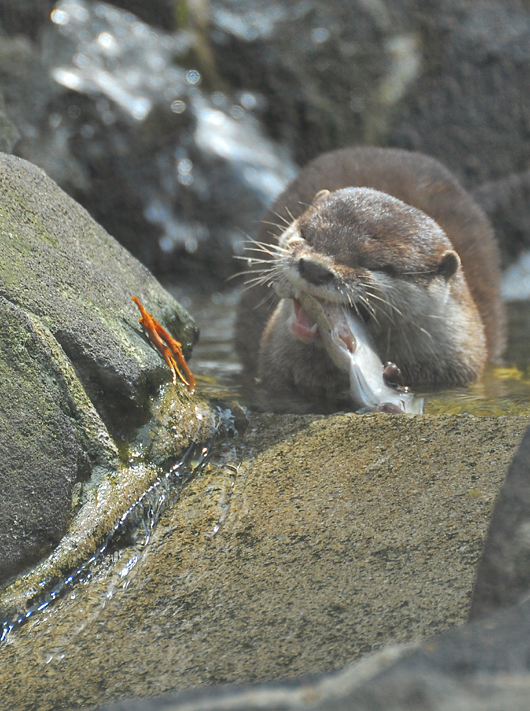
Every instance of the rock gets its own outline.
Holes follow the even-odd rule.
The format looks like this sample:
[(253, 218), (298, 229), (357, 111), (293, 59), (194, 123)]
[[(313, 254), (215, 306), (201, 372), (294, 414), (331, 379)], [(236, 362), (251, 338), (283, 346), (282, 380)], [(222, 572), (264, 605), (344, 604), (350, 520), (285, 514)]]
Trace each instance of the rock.
[(489, 180), (496, 180), (527, 169), (530, 158), (530, 141), (524, 127), (530, 118), (530, 98), (516, 88), (527, 82), (530, 70), (530, 16), (525, 5), (513, 0), (501, 4), (487, 0), (471, 3), (442, 0), (433, 4), (421, 1), (416, 4), (416, 19), (427, 50), (422, 60), (423, 70), (401, 105), (388, 135), (390, 145), (423, 151), (440, 159), (461, 179), (466, 187), (476, 188)]
[(530, 591), (530, 431), (527, 432), (510, 466), (506, 480), (495, 505), (483, 553), (478, 568), (476, 582), (470, 609), (470, 618), (483, 617), (502, 608), (513, 605), (525, 599)]
[(135, 294), (148, 308), (184, 345), (184, 353), (188, 356), (198, 334), (189, 316), (165, 292), (146, 269), (90, 218), (86, 211), (67, 195), (38, 168), (13, 156), (3, 155), (0, 159), (0, 224), (3, 258), (0, 263), (0, 276), (3, 297), (42, 320), (73, 364), (84, 387), (106, 425), (114, 432), (126, 435), (132, 427), (148, 420), (149, 398), (168, 377), (168, 367), (145, 338), (138, 324), (139, 311), (130, 298)]
[(73, 487), (78, 482), (88, 481), (94, 469), (98, 469), (98, 476), (118, 467), (118, 454), (105, 427), (78, 382), (74, 369), (45, 326), (33, 314), (29, 314), (0, 296), (0, 462), (0, 583), (53, 549), (66, 531), (72, 515)]
[[(226, 87), (215, 83), (216, 69), (194, 56), (195, 35), (190, 29), (169, 34), (143, 23), (138, 17), (111, 4), (81, 0), (61, 0), (36, 36), (2, 37), (0, 53), (0, 84), (6, 101), (8, 114), (20, 133), (16, 154), (42, 167), (58, 184), (89, 210), (90, 214), (152, 271), (188, 279), (200, 274), (200, 283), (222, 288), (226, 278), (237, 269), (233, 252), (240, 254), (246, 233), (253, 233), (266, 208), (296, 172), (286, 150), (269, 139), (247, 108), (259, 103), (248, 91), (243, 98), (225, 95)], [(125, 0), (121, 4), (131, 9), (142, 6), (142, 15), (166, 24), (176, 17), (175, 3), (168, 0), (146, 3)], [(187, 15), (187, 5), (180, 3), (181, 14)]]
[(44, 24), (49, 20), (49, 16), (54, 4), (54, 0), (40, 0), (36, 3), (31, 0), (3, 0), (0, 9), (0, 26), (6, 33), (12, 36), (18, 34), (26, 34), (35, 37)]
[[(18, 709), (85, 708), (133, 696), (142, 697), (208, 684), (277, 681), (301, 674), (337, 671), (349, 662), (390, 643), (417, 642), (465, 621), (476, 567), (494, 499), (529, 418), (350, 415), (328, 417), (252, 415), (245, 437), (222, 442), (207, 468), (194, 478), (166, 511), (145, 550), (122, 549), (102, 563), (89, 585), (79, 585), (43, 617), (38, 615), (10, 635), (0, 653), (1, 709)], [(341, 692), (333, 677), (327, 688)]]
[(492, 222), (497, 235), (502, 237), (503, 260), (506, 265), (514, 261), (521, 251), (530, 249), (530, 217), (529, 213), (530, 195), (530, 170), (520, 173), (512, 173), (506, 177), (495, 181), (490, 181), (476, 188), (472, 193), (473, 198), (486, 213)]
[[(193, 439), (208, 436), (210, 415), (206, 405), (190, 397), (184, 386), (168, 386), (158, 401), (161, 389), (172, 377), (160, 354), (149, 342), (138, 323), (139, 311), (130, 298), (134, 293), (183, 344), (187, 356), (198, 333), (188, 314), (166, 293), (150, 273), (90, 218), (86, 212), (39, 169), (16, 157), (0, 153), (0, 373), (0, 584), (55, 548), (49, 559), (2, 593), (0, 607), (18, 610), (22, 600), (45, 582), (88, 559), (125, 512), (166, 467), (174, 464)], [(149, 429), (150, 450), (128, 466), (128, 450), (139, 426)], [(155, 460), (149, 453), (162, 447)]]
[(416, 650), (404, 645), (387, 648), (334, 674), (294, 680), (287, 684), (266, 684), (249, 687), (217, 687), (162, 696), (154, 699), (128, 700), (102, 707), (99, 711), (154, 711), (165, 709), (173, 711), (230, 711), (243, 708), (249, 711), (294, 711), (302, 708), (314, 711), (341, 711), (348, 708), (357, 711), (411, 711), (445, 711), (449, 709), (467, 711), (527, 711), (530, 692), (530, 678), (527, 661), (530, 650), (530, 603), (526, 602), (515, 608), (482, 621), (453, 630), (427, 641)]

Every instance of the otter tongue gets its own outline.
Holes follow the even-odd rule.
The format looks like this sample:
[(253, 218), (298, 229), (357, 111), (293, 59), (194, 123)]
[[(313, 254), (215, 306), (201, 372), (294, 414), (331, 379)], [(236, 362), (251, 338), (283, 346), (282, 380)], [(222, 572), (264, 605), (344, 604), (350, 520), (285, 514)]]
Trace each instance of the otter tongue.
[(423, 411), (423, 399), (415, 397), (412, 393), (389, 387), (384, 380), (383, 375), (384, 368), (375, 348), (372, 338), (364, 323), (343, 305), (323, 303), (304, 293), (300, 298), (303, 308), (317, 324), (324, 346), (335, 364), (341, 370), (349, 374), (350, 380), (350, 393), (354, 405), (361, 409), (392, 412), (404, 412), (418, 414)]
[(294, 307), (294, 316), (291, 322), (291, 328), (296, 337), (307, 343), (313, 342), (319, 339), (318, 326), (303, 307), (301, 303), (297, 299), (293, 299)]

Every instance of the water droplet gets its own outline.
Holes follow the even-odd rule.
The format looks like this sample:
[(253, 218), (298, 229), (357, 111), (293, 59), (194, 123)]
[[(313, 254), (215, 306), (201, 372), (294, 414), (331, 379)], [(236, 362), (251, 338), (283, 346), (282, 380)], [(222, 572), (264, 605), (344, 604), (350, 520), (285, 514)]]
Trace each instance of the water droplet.
[(71, 104), (68, 109), (68, 113), (71, 118), (75, 119), (79, 118), (81, 114), (81, 110), (79, 106), (75, 104)]
[(56, 24), (61, 25), (65, 25), (69, 23), (70, 18), (67, 12), (59, 9), (54, 9), (51, 14), (51, 20)]
[(105, 49), (111, 49), (115, 47), (117, 43), (114, 37), (110, 33), (106, 32), (101, 32), (97, 39), (98, 43)]
[(241, 119), (245, 115), (245, 111), (242, 107), (238, 105), (234, 105), (230, 110), (230, 112), (231, 116), (235, 119)]
[(186, 104), (184, 101), (180, 100), (176, 100), (172, 102), (171, 107), (171, 111), (177, 114), (182, 114), (186, 109)]
[(186, 75), (186, 79), (189, 84), (194, 85), (198, 84), (201, 80), (201, 76), (199, 72), (196, 70), (190, 70)]
[(191, 160), (187, 159), (183, 159), (178, 162), (178, 171), (179, 173), (184, 174), (190, 173), (193, 168), (193, 164)]
[(196, 238), (191, 237), (185, 240), (185, 248), (188, 253), (193, 253), (197, 250), (198, 246), (198, 242)]
[(192, 184), (193, 182), (193, 176), (189, 173), (179, 173), (178, 178), (178, 182), (183, 185), (188, 186)]
[(240, 102), (244, 109), (248, 110), (252, 110), (256, 108), (258, 102), (255, 95), (249, 92), (243, 92), (240, 97)]
[(214, 105), (218, 107), (221, 107), (225, 105), (226, 101), (226, 96), (221, 92), (218, 91), (213, 93), (211, 98)]
[(80, 132), (82, 137), (86, 139), (90, 139), (94, 136), (95, 130), (93, 126), (89, 124), (84, 124), (81, 129)]
[(85, 68), (90, 65), (91, 61), (89, 57), (82, 53), (76, 53), (73, 58), (73, 64), (80, 68)]

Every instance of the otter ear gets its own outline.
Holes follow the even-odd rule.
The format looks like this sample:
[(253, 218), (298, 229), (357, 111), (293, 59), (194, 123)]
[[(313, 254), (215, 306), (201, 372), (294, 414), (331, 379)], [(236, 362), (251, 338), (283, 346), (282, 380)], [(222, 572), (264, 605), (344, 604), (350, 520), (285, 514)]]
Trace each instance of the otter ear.
[(451, 250), (444, 253), (438, 266), (437, 273), (443, 277), (447, 281), (456, 273), (461, 263), (459, 256), (455, 251)]
[(317, 205), (330, 195), (330, 191), (326, 189), (322, 189), (316, 193), (311, 202), (311, 205)]

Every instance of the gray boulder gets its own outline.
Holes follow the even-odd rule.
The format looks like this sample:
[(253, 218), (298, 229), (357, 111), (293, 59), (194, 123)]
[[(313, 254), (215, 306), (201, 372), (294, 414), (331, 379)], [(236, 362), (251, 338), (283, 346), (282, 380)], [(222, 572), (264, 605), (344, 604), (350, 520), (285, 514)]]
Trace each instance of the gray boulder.
[[(105, 476), (114, 478), (120, 469), (126, 481), (123, 458), (128, 441), (135, 429), (151, 420), (152, 399), (172, 375), (158, 352), (152, 347), (138, 323), (139, 311), (130, 298), (135, 294), (184, 345), (187, 356), (198, 334), (189, 316), (158, 284), (151, 274), (90, 218), (86, 212), (39, 169), (16, 157), (0, 153), (0, 455), (0, 583), (54, 548), (72, 523), (76, 510)], [(193, 406), (186, 392), (180, 414), (171, 454), (165, 448), (165, 460), (176, 455), (189, 440), (189, 426), (184, 415)], [(123, 506), (127, 507), (157, 473), (153, 470), (130, 490)], [(80, 555), (98, 543), (98, 535), (83, 547), (77, 539)], [(178, 402), (179, 387), (171, 389), (172, 402)], [(116, 521), (119, 504), (109, 507)], [(85, 519), (84, 530), (91, 528)]]

